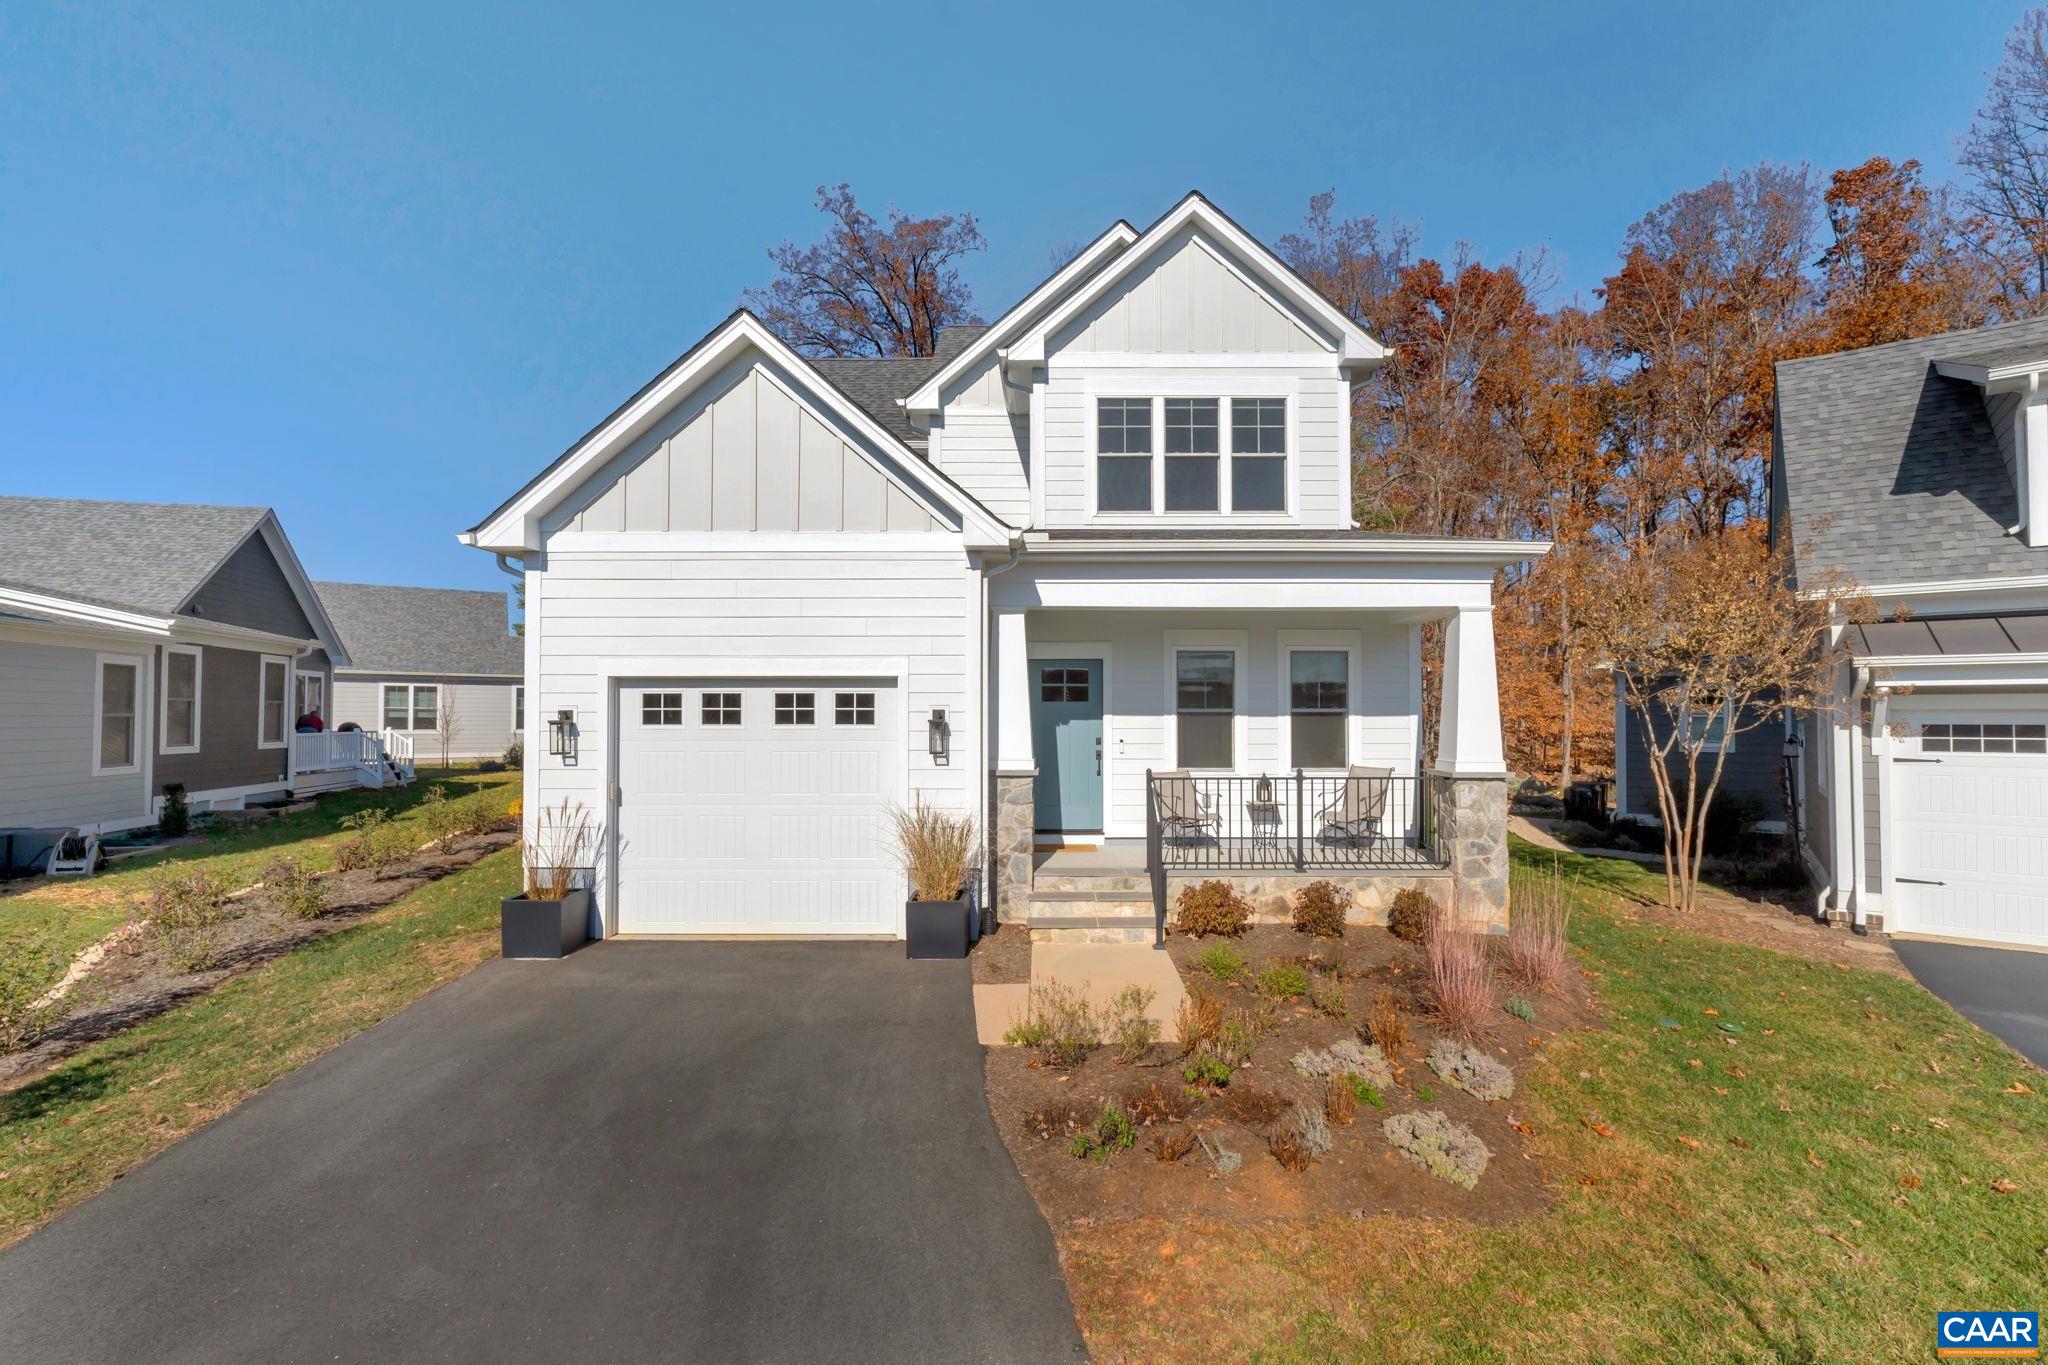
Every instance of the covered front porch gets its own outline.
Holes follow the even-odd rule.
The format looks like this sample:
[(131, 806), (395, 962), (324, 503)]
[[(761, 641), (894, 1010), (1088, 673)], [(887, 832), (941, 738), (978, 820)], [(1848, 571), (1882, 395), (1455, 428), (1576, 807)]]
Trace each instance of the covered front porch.
[[(1109, 910), (1135, 920), (1141, 897), (1159, 919), (1182, 882), (1218, 875), (1272, 896), (1319, 878), (1352, 886), (1355, 919), (1373, 920), (1400, 887), (1423, 884), (1478, 922), (1504, 924), (1506, 787), (1496, 690), (1488, 563), (1397, 566), (1329, 550), (1287, 557), (1210, 555), (1196, 578), (1169, 559), (1064, 556), (1000, 579), (991, 594), (992, 818), (996, 903), (1003, 917), (1099, 931)], [(1445, 623), (1444, 703), (1436, 752), (1425, 753), (1422, 720), (1422, 632), (1432, 620)]]

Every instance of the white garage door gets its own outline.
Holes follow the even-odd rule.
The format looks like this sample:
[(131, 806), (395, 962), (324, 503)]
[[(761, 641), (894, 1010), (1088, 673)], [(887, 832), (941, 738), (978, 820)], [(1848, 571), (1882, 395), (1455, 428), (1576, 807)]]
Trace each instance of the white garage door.
[(1916, 708), (1906, 720), (1911, 736), (1901, 739), (1893, 759), (1893, 883), (1898, 931), (1995, 942), (2048, 946), (2048, 714), (2041, 711), (1940, 710)]
[(896, 688), (880, 680), (705, 680), (621, 685), (619, 696), (619, 932), (656, 934), (899, 934), (905, 880), (888, 839), (887, 812), (898, 799), (905, 759)]

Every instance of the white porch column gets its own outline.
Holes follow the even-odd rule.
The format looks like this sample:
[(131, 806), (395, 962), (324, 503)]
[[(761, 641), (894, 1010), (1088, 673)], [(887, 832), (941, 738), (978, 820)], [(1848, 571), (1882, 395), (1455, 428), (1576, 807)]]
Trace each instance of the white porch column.
[(1024, 609), (997, 609), (994, 614), (991, 696), (997, 711), (990, 797), (989, 830), (993, 900), (999, 919), (1016, 922), (1026, 916), (1033, 883), (1036, 767), (1032, 741), (1030, 677)]
[(1451, 776), (1504, 776), (1506, 769), (1502, 740), (1492, 610), (1487, 608), (1460, 609), (1449, 619), (1445, 638), (1436, 772)]
[(1024, 610), (996, 610), (993, 636), (995, 657), (993, 663), (997, 717), (996, 772), (1007, 774), (1035, 772), (1031, 718), (1026, 616)]

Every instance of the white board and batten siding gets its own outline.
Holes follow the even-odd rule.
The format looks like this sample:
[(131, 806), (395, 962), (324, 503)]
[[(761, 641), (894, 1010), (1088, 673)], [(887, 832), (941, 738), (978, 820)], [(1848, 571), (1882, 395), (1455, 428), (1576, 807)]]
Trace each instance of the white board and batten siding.
[[(606, 932), (874, 932), (897, 932), (903, 884), (879, 825), (884, 806), (921, 795), (956, 811), (978, 809), (979, 707), (974, 705), (980, 583), (957, 531), (905, 490), (901, 451), (877, 450), (818, 407), (800, 383), (755, 353), (715, 374), (542, 523), (545, 552), (527, 563), (529, 732), (540, 759), (527, 765), (527, 811), (578, 802), (600, 828), (610, 817), (610, 782), (621, 779), (620, 838), (639, 842), (622, 854), (609, 830), (597, 856), (600, 915)], [(879, 693), (893, 709), (889, 724), (857, 736), (819, 727), (832, 752), (810, 767), (805, 743), (771, 727), (729, 735), (653, 733), (637, 719), (638, 693), (665, 683), (685, 692), (685, 715), (698, 714), (703, 690), (743, 691), (751, 718), (777, 690), (809, 689), (825, 709), (841, 687)], [(801, 842), (788, 820), (814, 817), (833, 858), (800, 867), (756, 847), (749, 865), (764, 869), (720, 911), (704, 894), (737, 864), (692, 855), (705, 841), (684, 836), (684, 825), (716, 823), (717, 809), (686, 790), (689, 772), (719, 766), (735, 801), (777, 806), (790, 818), (764, 823)], [(546, 721), (562, 709), (573, 712), (577, 752), (572, 763), (546, 755)], [(951, 753), (943, 765), (928, 756), (925, 717), (936, 708), (948, 713)], [(824, 818), (835, 801), (874, 840), (866, 855), (845, 846), (849, 827)], [(818, 889), (844, 883), (862, 888), (857, 906), (828, 913)], [(866, 762), (886, 752), (886, 794), (846, 764)], [(669, 833), (633, 830), (639, 809)], [(622, 874), (646, 878), (639, 890), (620, 890)], [(766, 786), (733, 785), (753, 773)]]
[[(1336, 342), (1236, 268), (1221, 249), (1190, 228), (1161, 247), (1150, 262), (1050, 338), (1042, 404), (1044, 525), (1051, 527), (1103, 524), (1349, 527), (1349, 382), (1338, 367)], [(1288, 412), (1289, 511), (1278, 513), (1096, 515), (1093, 508), (1094, 405), (1100, 397), (1285, 398)]]

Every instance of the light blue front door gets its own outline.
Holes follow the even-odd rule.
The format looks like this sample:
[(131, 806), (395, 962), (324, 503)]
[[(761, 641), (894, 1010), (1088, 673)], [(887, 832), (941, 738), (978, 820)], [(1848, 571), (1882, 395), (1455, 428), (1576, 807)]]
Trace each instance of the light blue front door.
[(1103, 824), (1103, 664), (1097, 659), (1035, 659), (1031, 661), (1033, 693), (1033, 740), (1038, 769), (1035, 789), (1036, 827), (1046, 831), (1100, 831)]

